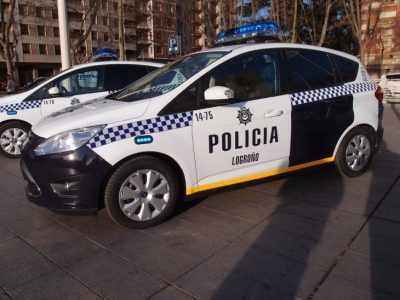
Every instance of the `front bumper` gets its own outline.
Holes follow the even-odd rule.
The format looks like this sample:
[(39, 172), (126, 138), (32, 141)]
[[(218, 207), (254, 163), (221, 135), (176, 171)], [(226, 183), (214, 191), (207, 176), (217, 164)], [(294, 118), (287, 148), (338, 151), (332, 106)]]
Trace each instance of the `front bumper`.
[(33, 149), (44, 140), (40, 137), (32, 136), (22, 153), (21, 164), (22, 173), (26, 182), (26, 193), (28, 200), (34, 203), (56, 211), (73, 212), (83, 212), (92, 213), (97, 211), (100, 207), (102, 201), (100, 201), (102, 184), (111, 168), (109, 164), (88, 147), (84, 146), (75, 151), (64, 153), (40, 156), (36, 156)]

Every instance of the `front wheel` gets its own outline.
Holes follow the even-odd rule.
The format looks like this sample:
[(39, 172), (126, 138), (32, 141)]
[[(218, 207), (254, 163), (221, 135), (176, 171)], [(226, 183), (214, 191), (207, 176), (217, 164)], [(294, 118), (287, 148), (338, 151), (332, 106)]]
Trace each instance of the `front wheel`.
[(341, 174), (350, 177), (355, 177), (359, 176), (365, 172), (368, 168), (370, 164), (373, 157), (374, 149), (373, 138), (368, 130), (362, 127), (358, 127), (350, 131), (344, 138), (338, 149), (336, 156), (335, 163), (338, 170)]
[(163, 221), (171, 215), (180, 197), (180, 186), (176, 175), (170, 166), (159, 159), (149, 156), (141, 156), (133, 159), (122, 164), (113, 174), (110, 178), (106, 186), (104, 199), (106, 208), (109, 214), (113, 220), (123, 226), (134, 228), (143, 228), (155, 225)]
[(17, 122), (10, 122), (0, 126), (0, 153), (6, 157), (15, 159), (20, 158), (23, 147), (28, 137), (29, 131), (29, 127), (23, 123)]

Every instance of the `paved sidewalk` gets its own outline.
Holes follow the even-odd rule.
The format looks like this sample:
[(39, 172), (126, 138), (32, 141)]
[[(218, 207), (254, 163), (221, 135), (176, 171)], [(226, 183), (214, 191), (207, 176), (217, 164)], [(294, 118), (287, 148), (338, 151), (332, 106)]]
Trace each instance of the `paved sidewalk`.
[(369, 171), (361, 177), (353, 179), (339, 177), (331, 166), (317, 168), (283, 179), (210, 197), (201, 202), (186, 204), (174, 219), (151, 229), (132, 231), (115, 225), (103, 210), (96, 216), (69, 216), (55, 214), (25, 201), (23, 182), (17, 161), (0, 158), (0, 299), (175, 299), (309, 299), (400, 299), (400, 105), (385, 105), (385, 141), (382, 151), (375, 159)]

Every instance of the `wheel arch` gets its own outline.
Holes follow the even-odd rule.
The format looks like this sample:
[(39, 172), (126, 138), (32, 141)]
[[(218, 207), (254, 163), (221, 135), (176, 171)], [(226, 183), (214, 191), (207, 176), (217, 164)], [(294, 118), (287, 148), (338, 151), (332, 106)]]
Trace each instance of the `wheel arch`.
[(30, 128), (33, 126), (28, 122), (18, 119), (7, 119), (9, 120), (5, 120), (1, 122), (0, 121), (0, 126), (2, 126), (9, 123), (14, 122), (21, 123)]
[(118, 162), (114, 165), (112, 167), (108, 172), (104, 178), (101, 184), (101, 190), (99, 194), (98, 204), (98, 208), (104, 208), (104, 194), (107, 182), (115, 171), (123, 164), (128, 161), (134, 158), (142, 156), (151, 156), (159, 159), (163, 161), (169, 165), (173, 170), (177, 171), (178, 179), (181, 189), (181, 196), (183, 197), (185, 194), (186, 183), (185, 176), (183, 170), (179, 164), (170, 156), (163, 153), (157, 152), (153, 152), (149, 151), (147, 152), (143, 152), (134, 154), (126, 157)]
[(377, 133), (372, 125), (365, 123), (360, 123), (362, 124), (358, 124), (355, 126), (349, 127), (341, 136), (336, 145), (333, 155), (335, 157), (337, 153), (339, 147), (346, 135), (351, 131), (357, 128), (365, 128), (371, 135), (373, 139), (374, 146), (376, 146), (378, 139)]

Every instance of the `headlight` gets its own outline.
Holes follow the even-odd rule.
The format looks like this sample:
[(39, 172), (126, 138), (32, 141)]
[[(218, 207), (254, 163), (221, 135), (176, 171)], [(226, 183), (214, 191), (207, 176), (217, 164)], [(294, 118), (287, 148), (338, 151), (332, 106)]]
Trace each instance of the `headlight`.
[(100, 131), (106, 126), (102, 125), (98, 126), (83, 128), (61, 133), (47, 139), (36, 147), (34, 151), (37, 156), (59, 153), (76, 150), (85, 144), (93, 138)]

